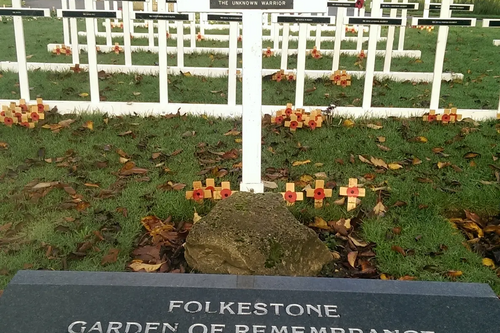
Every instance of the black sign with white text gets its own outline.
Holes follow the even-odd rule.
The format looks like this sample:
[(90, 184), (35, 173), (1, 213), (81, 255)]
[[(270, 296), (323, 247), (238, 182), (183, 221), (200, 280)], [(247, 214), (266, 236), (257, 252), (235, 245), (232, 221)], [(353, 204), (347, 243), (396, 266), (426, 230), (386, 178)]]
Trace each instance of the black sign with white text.
[(115, 18), (117, 17), (117, 13), (113, 11), (94, 11), (80, 10), (82, 11), (76, 10), (70, 10), (72, 11), (63, 10), (62, 13), (62, 17), (67, 18)]
[(163, 20), (182, 21), (189, 21), (189, 15), (187, 14), (165, 13), (152, 13), (140, 12), (136, 12), (135, 14), (135, 18), (137, 19), (152, 20)]
[(224, 15), (212, 14), (208, 14), (207, 17), (208, 21), (213, 21), (232, 22), (242, 22), (242, 16), (240, 15)]
[(413, 10), (417, 10), (418, 5), (414, 3), (381, 3), (380, 8), (385, 9), (400, 9)]
[(312, 16), (278, 16), (277, 21), (279, 23), (301, 23), (322, 24), (329, 24), (332, 22), (331, 21), (330, 17)]
[(473, 24), (473, 20), (471, 19), (452, 19), (454, 18), (448, 19), (440, 18), (432, 19), (420, 19), (420, 17), (417, 21), (417, 25), (432, 26), (472, 26)]
[(402, 25), (402, 19), (400, 18), (380, 18), (358, 17), (349, 17), (349, 24), (370, 25)]
[(255, 9), (259, 10), (290, 9), (294, 9), (293, 2), (295, 0), (210, 0), (210, 9), (237, 9), (248, 10)]
[(0, 8), (0, 16), (22, 16), (37, 17), (44, 16), (45, 14), (44, 10), (30, 9), (13, 9), (9, 8), (9, 9), (4, 8)]
[(336, 2), (329, 2), (327, 3), (327, 7), (331, 7), (346, 8), (353, 8), (357, 7), (354, 5), (357, 3), (353, 2), (340, 2), (334, 1)]
[(489, 21), (488, 27), (500, 27), (500, 20), (493, 20), (495, 21), (491, 20), (493, 21)]
[(482, 284), (410, 281), (252, 276), (189, 274), (111, 273), (103, 272), (37, 271), (18, 271), (0, 298), (0, 333), (378, 333), (496, 333), (500, 324), (500, 301), (488, 285)]
[[(450, 10), (461, 11), (470, 11), (473, 6), (474, 5), (458, 4), (451, 4), (450, 6)], [(441, 8), (441, 4), (430, 4), (429, 7), (430, 10), (440, 10)]]

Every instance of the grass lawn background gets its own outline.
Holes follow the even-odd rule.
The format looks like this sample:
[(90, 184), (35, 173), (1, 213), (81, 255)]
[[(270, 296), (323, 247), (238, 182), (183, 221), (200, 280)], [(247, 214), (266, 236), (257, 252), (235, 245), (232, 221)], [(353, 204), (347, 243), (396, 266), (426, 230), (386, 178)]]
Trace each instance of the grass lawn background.
[[(54, 115), (45, 120), (48, 124), (71, 118), (76, 122), (56, 133), (40, 128), (32, 130), (0, 126), (0, 142), (5, 143), (6, 149), (0, 149), (0, 290), (19, 269), (124, 270), (143, 230), (140, 219), (151, 214), (164, 219), (170, 216), (176, 225), (192, 221), (194, 210), (204, 216), (213, 204), (198, 205), (184, 199), (184, 191), (166, 190), (165, 183), (186, 184), (188, 189), (193, 181), (211, 177), (231, 182), (233, 188), (238, 188), (240, 171), (237, 167), (242, 157), (200, 164), (202, 142), (210, 151), (223, 152), (241, 148), (235, 137), (222, 135), (233, 128), (241, 132), (241, 120), (195, 117), (166, 119), (129, 117), (108, 118), (102, 115)], [(314, 181), (317, 173), (324, 172), (331, 185), (335, 183), (334, 196), (323, 210), (315, 210), (309, 200), (290, 209), (299, 220), (308, 225), (318, 216), (329, 222), (351, 217), (358, 225), (353, 235), (367, 242), (376, 242), (374, 263), (380, 272), (392, 277), (444, 281), (487, 282), (500, 295), (500, 280), (494, 270), (482, 264), (482, 256), (491, 256), (491, 251), (466, 239), (446, 218), (463, 216), (463, 208), (475, 212), (486, 219), (499, 213), (499, 186), (495, 177), (499, 162), (498, 132), (493, 121), (476, 124), (468, 122), (447, 126), (425, 124), (420, 120), (391, 119), (379, 121), (383, 128), (376, 130), (364, 126), (377, 120), (357, 120), (353, 129), (341, 126), (343, 119), (335, 118), (326, 126), (313, 132), (303, 130), (291, 135), (287, 129), (265, 128), (263, 134), (263, 177), (278, 184), (276, 192), (283, 191), (286, 181), (297, 182), (298, 189)], [(491, 45), (498, 32), (493, 29), (463, 29), (451, 28), (445, 69), (466, 74), (463, 82), (443, 83), (441, 106), (455, 105), (460, 108), (497, 108), (500, 67), (496, 60), (500, 55), (500, 49)], [(227, 78), (170, 77), (170, 97), (173, 102), (226, 103)], [(84, 100), (79, 94), (88, 91), (88, 75), (69, 73), (56, 74), (36, 71), (30, 74), (32, 93), (45, 99)], [(101, 94), (109, 100), (158, 101), (157, 77), (116, 74), (101, 80)], [(27, 53), (32, 61), (71, 62), (71, 58), (47, 53), (45, 44), (62, 41), (62, 23), (54, 19), (26, 21)], [(383, 81), (375, 83), (373, 105), (426, 107), (430, 98), (430, 85)], [(306, 104), (361, 105), (363, 80), (353, 80), (353, 86), (346, 89), (332, 86), (327, 80), (307, 81), (306, 89), (318, 88), (305, 96)], [(394, 60), (394, 70), (427, 71), (433, 67), (436, 33), (409, 29), (406, 49), (422, 49), (422, 61), (405, 58)], [(359, 210), (347, 213), (344, 207), (332, 203), (339, 198), (338, 187), (345, 185), (354, 176), (368, 189)], [(294, 100), (295, 83), (264, 81), (264, 103), (282, 105)], [(2, 27), (0, 59), (15, 61), (12, 21), (4, 20)], [(17, 74), (3, 72), (0, 81), (0, 98), (18, 98)], [(198, 57), (186, 56), (186, 65), (211, 66), (227, 66), (227, 57), (207, 54)], [(121, 178), (118, 173), (122, 166), (119, 153), (124, 152), (138, 167), (148, 169), (148, 174)], [(403, 165), (401, 170), (382, 170), (359, 160), (359, 155), (372, 156)], [(341, 252), (344, 241), (332, 232), (319, 230), (318, 234), (333, 251)], [(44, 182), (60, 182), (68, 188), (53, 188), (43, 196), (31, 187)], [(158, 60), (156, 54), (134, 53), (134, 64), (151, 64)], [(311, 69), (329, 68), (332, 60), (325, 57), (319, 60), (309, 59), (306, 66)], [(99, 55), (99, 63), (123, 63), (123, 54)], [(269, 179), (267, 168), (288, 170), (286, 179)], [(380, 198), (388, 209), (384, 217), (375, 217), (371, 212)], [(356, 69), (354, 57), (342, 57), (342, 68)], [(102, 263), (108, 250), (120, 249), (115, 261)], [(279, 58), (264, 59), (265, 68), (279, 68)], [(323, 272), (327, 276), (340, 276), (334, 265)], [(379, 135), (385, 137), (386, 152), (376, 145)], [(463, 156), (469, 152), (479, 153), (473, 164)], [(75, 208), (72, 195), (86, 203)], [(82, 246), (91, 241), (93, 246), (80, 255)], [(223, 43), (204, 41), (203, 45), (220, 47)], [(336, 268), (348, 270), (343, 257)], [(426, 137), (428, 143), (414, 142), (417, 136)], [(438, 169), (437, 162), (450, 162), (450, 166)], [(92, 120), (94, 131), (81, 127)], [(293, 166), (293, 161), (312, 161), (300, 166)], [(202, 159), (215, 160), (217, 155), (209, 154)], [(458, 278), (450, 275), (451, 271), (463, 272)], [(422, 164), (407, 163), (414, 158), (421, 160)], [(354, 43), (345, 43), (345, 48), (354, 48)], [(379, 58), (376, 64), (380, 70), (383, 59)], [(385, 190), (375, 192), (370, 189), (381, 187)], [(289, 62), (293, 69), (295, 61), (292, 56)], [(404, 249), (405, 256), (393, 249)], [(161, 153), (159, 160), (152, 157), (156, 153)], [(137, 45), (146, 41), (133, 39)], [(168, 61), (175, 64), (175, 56)]]

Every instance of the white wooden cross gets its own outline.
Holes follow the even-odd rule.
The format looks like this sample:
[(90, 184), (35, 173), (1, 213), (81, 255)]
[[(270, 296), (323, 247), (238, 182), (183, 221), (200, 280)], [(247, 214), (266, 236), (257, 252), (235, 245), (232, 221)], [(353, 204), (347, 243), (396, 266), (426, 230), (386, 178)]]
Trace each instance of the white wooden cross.
[[(500, 19), (483, 19), (483, 28), (500, 28)], [(494, 40), (493, 43), (494, 45), (499, 46), (500, 44), (500, 40)], [(500, 101), (499, 99), (498, 111), (500, 114)]]
[(447, 42), (449, 29), (449, 26), (475, 26), (477, 20), (473, 18), (451, 18), (451, 11), (450, 11), (453, 0), (442, 0), (440, 7), (440, 17), (436, 18), (413, 18), (412, 25), (439, 26), (439, 30), (438, 34), (433, 78), (430, 105), (430, 110), (438, 110), (440, 96), (442, 76)]
[(246, 1), (224, 0), (178, 0), (178, 12), (214, 12), (243, 13), (243, 63), (242, 67), (243, 77), (242, 88), (243, 86), (242, 97), (243, 130), (242, 137), (243, 142), (242, 165), (242, 181), (240, 185), (240, 191), (264, 193), (264, 185), (261, 178), (261, 143), (262, 101), (262, 20), (263, 12), (288, 13), (321, 13), (327, 11), (326, 0), (296, 0), (262, 1), (258, 0)]
[(29, 103), (30, 99), (30, 91), (29, 86), (27, 64), (25, 46), (25, 42), (23, 24), (23, 16), (26, 17), (50, 17), (50, 9), (21, 9), (21, 0), (13, 0), (12, 3), (13, 8), (0, 8), (0, 16), (13, 16), (16, 44), (16, 48), (18, 68), (19, 79), (20, 97)]
[(370, 27), (367, 59), (366, 64), (365, 82), (364, 87), (363, 102), (362, 106), (365, 111), (368, 111), (371, 107), (373, 87), (373, 82), (375, 70), (375, 64), (377, 43), (378, 37), (380, 34), (380, 29), (382, 25), (389, 26), (402, 26), (406, 25), (406, 18), (388, 18), (382, 17), (381, 0), (373, 0), (372, 5), (371, 17), (349, 17), (345, 18), (346, 24), (369, 25)]
[[(87, 37), (88, 67), (90, 87), (90, 93), (91, 103), (96, 106), (100, 101), (99, 83), (97, 63), (96, 41), (95, 30), (95, 18), (120, 18), (121, 13), (117, 11), (95, 10), (94, 11), (93, 0), (85, 0), (85, 10), (77, 10), (73, 9), (69, 10), (58, 10), (57, 15), (63, 18), (85, 18)], [(78, 50), (77, 49), (72, 51), (77, 54)]]
[(165, 1), (160, 1), (158, 4), (158, 12), (137, 12), (132, 14), (132, 19), (158, 20), (158, 34), (159, 56), (159, 80), (160, 104), (165, 107), (168, 105), (168, 78), (167, 74), (168, 68), (167, 42), (166, 29), (168, 21), (175, 21), (180, 22), (181, 29), (177, 31), (177, 51), (178, 67), (183, 68), (184, 49), (183, 44), (184, 40), (183, 35), (183, 21), (194, 20), (194, 15), (172, 13), (168, 13)]

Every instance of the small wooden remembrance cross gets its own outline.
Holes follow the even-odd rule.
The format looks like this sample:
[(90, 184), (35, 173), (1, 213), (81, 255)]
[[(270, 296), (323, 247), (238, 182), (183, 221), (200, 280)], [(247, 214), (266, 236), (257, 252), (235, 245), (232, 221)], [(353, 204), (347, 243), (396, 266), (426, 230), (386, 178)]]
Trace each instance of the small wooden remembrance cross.
[(331, 197), (332, 195), (332, 189), (325, 189), (324, 186), (324, 180), (316, 180), (314, 189), (308, 189), (306, 192), (306, 196), (309, 197), (314, 198), (315, 202), (315, 208), (321, 208), (323, 205), (323, 201), (325, 197)]
[(357, 205), (357, 198), (360, 197), (364, 197), (365, 195), (365, 189), (363, 188), (358, 188), (358, 182), (356, 178), (350, 178), (348, 187), (341, 187), (340, 190), (340, 195), (343, 196), (347, 196), (348, 198), (347, 211), (349, 211), (355, 209)]
[(327, 13), (326, 1), (294, 0), (266, 1), (242, 1), (220, 0), (178, 0), (177, 5), (178, 12), (193, 12), (242, 13), (243, 31), (242, 53), (243, 61), (242, 74), (242, 111), (243, 127), (242, 180), (239, 190), (257, 193), (264, 193), (264, 186), (261, 177), (261, 161), (262, 149), (261, 145), (262, 125), (262, 34), (262, 20), (263, 12), (312, 13)]
[(193, 184), (193, 191), (187, 191), (186, 194), (186, 199), (191, 199), (196, 201), (197, 202), (201, 202), (205, 199), (213, 198), (212, 197), (212, 191), (203, 187), (201, 181), (194, 181)]
[(287, 204), (287, 206), (291, 206), (295, 204), (296, 201), (302, 201), (303, 199), (303, 192), (295, 192), (295, 184), (293, 183), (287, 183), (286, 186), (286, 192), (281, 193)]

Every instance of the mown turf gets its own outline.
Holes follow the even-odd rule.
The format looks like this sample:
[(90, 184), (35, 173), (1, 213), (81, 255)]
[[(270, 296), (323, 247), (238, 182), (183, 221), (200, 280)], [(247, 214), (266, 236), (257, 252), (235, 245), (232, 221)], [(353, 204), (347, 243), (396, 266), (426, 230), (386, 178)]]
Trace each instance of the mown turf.
[[(75, 123), (55, 134), (49, 130), (0, 127), (0, 141), (8, 143), (8, 149), (0, 151), (1, 198), (0, 219), (3, 225), (13, 223), (10, 228), (0, 234), (0, 286), (4, 286), (18, 269), (123, 270), (141, 230), (141, 217), (155, 215), (164, 219), (171, 215), (176, 224), (192, 220), (195, 209), (202, 216), (214, 205), (208, 202), (200, 205), (184, 199), (184, 190), (189, 189), (192, 181), (213, 177), (230, 182), (237, 189), (242, 171), (236, 167), (241, 157), (200, 165), (219, 156), (215, 154), (195, 155), (197, 151), (225, 152), (242, 146), (234, 140), (239, 136), (223, 136), (230, 129), (241, 130), (240, 119), (229, 120), (194, 117), (166, 119), (130, 117), (113, 118), (106, 124), (102, 115), (66, 116), (49, 117), (46, 123), (55, 123), (63, 119), (76, 119)], [(328, 182), (335, 182), (334, 194), (323, 209), (316, 210), (309, 199), (290, 208), (293, 214), (305, 224), (311, 223), (316, 215), (330, 221), (368, 214), (355, 236), (377, 243), (375, 259), (380, 272), (397, 278), (408, 275), (417, 279), (450, 281), (487, 282), (500, 294), (500, 280), (493, 270), (481, 264), (481, 255), (466, 249), (464, 236), (447, 222), (446, 217), (461, 216), (464, 208), (486, 217), (499, 214), (499, 189), (492, 166), (499, 168), (498, 134), (494, 122), (481, 123), (477, 130), (458, 136), (464, 128), (475, 127), (470, 123), (445, 126), (424, 124), (419, 120), (388, 119), (379, 122), (384, 128), (377, 130), (367, 128), (365, 124), (378, 122), (374, 120), (359, 120), (353, 129), (340, 125), (341, 119), (336, 118), (322, 128), (314, 131), (301, 130), (291, 135), (288, 129), (265, 126), (263, 134), (263, 177), (278, 184), (278, 189), (269, 191), (283, 191), (286, 181), (296, 181), (298, 190), (314, 179), (317, 172), (326, 172)], [(59, 181), (73, 188), (91, 206), (80, 211), (67, 206), (72, 197), (62, 189), (55, 188), (37, 201), (28, 190), (27, 184)], [(347, 185), (348, 178), (356, 177), (367, 189), (367, 194), (358, 210), (347, 212), (346, 207), (333, 204), (339, 197), (338, 187)], [(149, 171), (144, 175), (120, 177), (119, 148), (138, 166)], [(360, 161), (358, 155), (378, 157), (387, 162), (400, 162), (405, 168), (398, 170), (381, 170)], [(84, 242), (95, 239), (95, 230), (105, 236), (81, 258), (73, 254)], [(287, 179), (274, 180), (267, 175), (266, 168), (287, 169), (289, 174)], [(118, 248), (120, 252), (115, 263), (101, 265), (101, 260), (110, 248)], [(380, 196), (388, 211), (383, 217), (369, 217)], [(164, 190), (159, 186), (169, 181), (188, 185), (183, 191)], [(335, 250), (335, 237), (333, 233), (324, 233), (320, 236)], [(391, 149), (388, 153), (377, 148), (376, 138), (383, 135), (386, 141), (382, 144)], [(474, 166), (462, 156), (471, 151), (479, 153)], [(73, 160), (68, 164), (59, 165), (54, 160), (69, 155)], [(445, 274), (451, 270), (463, 271), (462, 277), (452, 278)], [(447, 161), (462, 170), (449, 167), (438, 169), (437, 163)], [(101, 191), (122, 188), (108, 199)], [(393, 250), (392, 246), (400, 246), (409, 254), (405, 257)], [(94, 131), (81, 128), (89, 119), (94, 123)], [(404, 164), (406, 159), (420, 158), (421, 164)], [(428, 143), (413, 142), (415, 136), (426, 136)], [(387, 236), (394, 227), (401, 227), (400, 235)], [(444, 147), (445, 156), (432, 152), (435, 147)], [(301, 166), (291, 166), (294, 162), (307, 160), (311, 162)], [(164, 156), (153, 159), (153, 153), (159, 152)], [(200, 171), (217, 167), (202, 176)], [(407, 205), (392, 207), (399, 201)], [(134, 134), (118, 136), (129, 130)], [(170, 157), (179, 148), (183, 152)], [(370, 189), (384, 187), (383, 192)], [(87, 185), (98, 184), (99, 189)], [(43, 160), (51, 158), (52, 164)]]
[[(492, 41), (497, 36), (496, 29), (470, 28), (451, 28), (443, 71), (462, 73), (466, 76), (462, 82), (442, 83), (440, 107), (455, 106), (459, 108), (494, 109), (498, 108), (498, 85), (500, 81), (500, 69), (496, 60), (500, 55), (500, 48), (493, 46)], [(30, 72), (30, 84), (33, 96), (40, 96), (48, 100), (88, 100), (89, 96), (81, 98), (78, 94), (90, 92), (87, 74), (54, 74), (41, 71)], [(47, 43), (60, 43), (62, 39), (62, 22), (56, 19), (24, 20), (27, 39), (27, 52), (32, 62), (58, 62), (71, 63), (71, 57), (53, 55), (46, 51)], [(172, 77), (171, 81), (177, 82), (170, 87), (171, 102), (189, 101), (197, 103), (227, 103), (227, 78), (195, 79), (191, 77)], [(409, 82), (398, 83), (386, 81), (375, 83), (372, 106), (417, 107), (429, 107), (431, 84), (413, 84)], [(159, 100), (157, 78), (152, 76), (144, 76), (144, 84), (135, 85), (134, 75), (116, 75), (101, 81), (100, 88), (107, 101), (145, 101), (154, 102)], [(315, 81), (307, 80), (306, 85), (307, 93), (305, 97), (305, 105), (325, 105), (329, 104), (361, 106), (364, 79), (354, 79), (351, 88), (343, 89), (332, 85), (328, 79)], [(437, 29), (432, 33), (408, 28), (405, 49), (422, 51), (422, 58), (418, 60), (407, 58), (393, 58), (391, 70), (396, 71), (431, 72), (434, 65)], [(295, 83), (265, 81), (263, 88), (263, 103), (280, 105), (295, 100)], [(200, 67), (228, 67), (227, 55), (206, 54), (198, 55), (185, 55), (185, 65)], [(0, 52), (0, 60), (16, 61), (12, 21), (3, 22), (1, 41), (4, 47)], [(4, 72), (0, 87), (0, 98), (18, 98), (17, 74)], [(308, 57), (306, 69), (331, 70), (332, 57), (326, 56), (319, 60)], [(158, 60), (157, 54), (142, 52), (133, 54), (133, 63), (139, 65), (154, 65)], [(98, 61), (102, 64), (124, 64), (124, 54), (99, 54)], [(348, 70), (360, 70), (355, 57), (341, 56), (340, 67)], [(263, 67), (276, 69), (280, 68), (280, 57), (264, 58)], [(219, 47), (228, 46), (225, 42), (201, 41), (196, 45), (206, 47)], [(296, 68), (296, 56), (290, 56), (287, 68)], [(133, 45), (147, 45), (147, 39), (132, 39)], [(378, 57), (375, 69), (383, 70), (383, 57)], [(355, 42), (344, 42), (342, 48), (355, 49)], [(170, 55), (168, 61), (172, 67), (177, 63), (176, 55)], [(322, 48), (333, 49), (333, 42), (324, 42)], [(86, 54), (82, 52), (80, 63), (87, 63)], [(380, 42), (377, 49), (385, 49), (385, 42)], [(221, 33), (221, 30), (208, 31), (206, 34)], [(169, 40), (169, 45), (176, 46), (176, 40)], [(136, 32), (147, 32), (144, 28), (137, 28)], [(263, 42), (264, 47), (271, 46), (272, 42)], [(291, 41), (290, 45), (293, 49), (298, 43)], [(98, 38), (98, 43), (105, 43), (104, 38)], [(224, 95), (211, 93), (223, 90)], [(85, 37), (80, 37), (81, 41), (85, 42)], [(308, 48), (314, 44), (310, 40)], [(141, 92), (140, 97), (133, 93)], [(122, 42), (121, 38), (113, 42)], [(189, 40), (184, 44), (189, 47)]]

